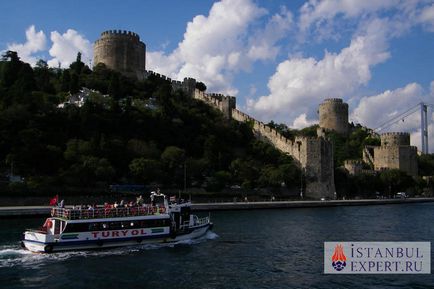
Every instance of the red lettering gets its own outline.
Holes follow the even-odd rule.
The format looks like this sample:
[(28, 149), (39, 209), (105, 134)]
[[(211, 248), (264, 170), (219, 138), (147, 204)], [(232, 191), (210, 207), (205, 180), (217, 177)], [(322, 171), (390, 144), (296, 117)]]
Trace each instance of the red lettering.
[(139, 231), (137, 230), (132, 230), (131, 232), (131, 236), (132, 234), (134, 236), (139, 234)]
[(128, 234), (128, 230), (124, 230), (122, 231), (121, 231), (124, 237), (125, 236)]
[(109, 237), (110, 236), (110, 232), (108, 231), (103, 231), (102, 233), (102, 237)]
[(97, 237), (99, 233), (100, 232), (91, 232), (93, 236), (93, 238), (97, 238)]
[(146, 233), (144, 229), (142, 228), (140, 231), (141, 236), (142, 235), (145, 235)]
[(119, 232), (117, 231), (113, 231), (112, 233), (112, 237), (119, 237)]

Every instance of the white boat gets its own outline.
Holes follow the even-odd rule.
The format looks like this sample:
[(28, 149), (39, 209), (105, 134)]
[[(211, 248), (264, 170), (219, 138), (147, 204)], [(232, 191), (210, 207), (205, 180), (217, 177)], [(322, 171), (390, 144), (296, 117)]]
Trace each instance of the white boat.
[(174, 242), (201, 237), (213, 226), (209, 217), (200, 218), (190, 213), (191, 202), (179, 203), (173, 202), (169, 203), (166, 196), (162, 194), (154, 195), (152, 204), (145, 204), (140, 206), (109, 208), (52, 208), (51, 217), (47, 218), (43, 226), (39, 229), (29, 229), (24, 232), (22, 243), (23, 247), (33, 252), (47, 253), (72, 250), (81, 250), (128, 246), (147, 243), (166, 242)]

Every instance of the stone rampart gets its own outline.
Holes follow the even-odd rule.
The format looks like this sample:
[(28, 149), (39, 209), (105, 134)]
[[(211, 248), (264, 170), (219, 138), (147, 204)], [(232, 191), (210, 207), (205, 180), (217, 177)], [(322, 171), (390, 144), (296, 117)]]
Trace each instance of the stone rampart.
[(236, 109), (236, 101), (234, 96), (226, 96), (222, 94), (206, 93), (195, 88), (196, 80), (189, 78), (185, 78), (183, 82), (176, 81), (151, 71), (147, 71), (148, 76), (152, 74), (172, 82), (173, 89), (182, 89), (189, 95), (196, 99), (200, 100), (221, 111), (226, 118), (236, 120), (240, 122), (251, 122), (253, 125), (253, 132), (257, 138), (270, 143), (283, 152), (288, 154), (293, 157), (296, 162), (301, 168), (306, 181), (306, 188), (305, 197), (318, 199), (322, 197), (334, 198), (335, 187), (334, 182), (333, 153), (332, 144), (323, 137), (297, 137), (293, 140), (288, 139), (272, 128), (244, 113)]
[(384, 133), (380, 135), (381, 141), (381, 145), (384, 146), (395, 146), (406, 145), (410, 145), (410, 134), (405, 132), (387, 132), (389, 133)]
[(286, 138), (274, 129), (236, 109), (232, 109), (232, 118), (241, 122), (252, 122), (253, 128), (256, 137), (272, 144), (279, 150), (292, 156), (302, 169), (306, 179), (306, 196), (313, 198), (319, 198), (324, 197), (333, 198), (335, 190), (334, 181), (333, 158), (332, 147), (331, 143), (322, 138), (308, 137), (296, 137), (294, 141)]
[(388, 145), (389, 146), (379, 146), (374, 148), (374, 169), (378, 171), (385, 169), (398, 169), (403, 171), (412, 176), (417, 176), (418, 172), (417, 159), (417, 147), (413, 146), (405, 145), (396, 145), (392, 146)]

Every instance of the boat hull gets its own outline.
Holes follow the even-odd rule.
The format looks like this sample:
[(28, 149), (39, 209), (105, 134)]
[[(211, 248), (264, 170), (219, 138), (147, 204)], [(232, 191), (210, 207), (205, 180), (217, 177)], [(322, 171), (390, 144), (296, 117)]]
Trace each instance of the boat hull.
[(197, 227), (189, 228), (188, 232), (180, 233), (173, 236), (168, 234), (145, 237), (133, 237), (120, 239), (118, 238), (112, 238), (93, 240), (88, 240), (66, 241), (60, 240), (52, 242), (43, 242), (38, 240), (25, 238), (22, 242), (22, 246), (29, 251), (40, 253), (47, 253), (67, 251), (78, 250), (106, 249), (115, 247), (134, 246), (145, 244), (166, 243), (177, 242), (186, 240), (199, 238), (205, 235), (212, 227), (212, 223), (208, 223)]

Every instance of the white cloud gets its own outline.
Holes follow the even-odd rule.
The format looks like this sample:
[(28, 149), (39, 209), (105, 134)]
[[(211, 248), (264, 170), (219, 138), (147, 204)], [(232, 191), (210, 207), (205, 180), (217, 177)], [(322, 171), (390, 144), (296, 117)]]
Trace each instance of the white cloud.
[(261, 118), (268, 118), (272, 117), (279, 121), (292, 122), (304, 112), (308, 118), (316, 118), (317, 105), (325, 98), (332, 97), (346, 97), (359, 87), (367, 84), (371, 77), (371, 69), (374, 65), (384, 62), (389, 56), (386, 38), (388, 27), (385, 21), (375, 19), (366, 25), (363, 31), (359, 31), (353, 38), (349, 46), (336, 53), (325, 52), (323, 59), (317, 60), (311, 57), (307, 58), (296, 57), (287, 59), (279, 64), (274, 75), (270, 79), (268, 83), (270, 94), (260, 97), (257, 101), (249, 102), (249, 109)]
[[(413, 131), (410, 136), (410, 141), (411, 145), (417, 146), (419, 151), (421, 151), (421, 131), (422, 130), (418, 129), (414, 131)], [(434, 153), (434, 124), (429, 124), (428, 127), (428, 145), (429, 153)]]
[(265, 27), (252, 35), (251, 27), (267, 14), (266, 10), (258, 6), (251, 0), (223, 0), (212, 5), (208, 16), (200, 15), (196, 16), (187, 25), (183, 40), (173, 52), (166, 54), (160, 51), (148, 53), (148, 68), (176, 79), (182, 79), (186, 77), (193, 77), (204, 82), (210, 90), (231, 94), (236, 94), (238, 90), (233, 87), (232, 81), (234, 74), (240, 71), (249, 71), (253, 62), (257, 60), (267, 60), (275, 58), (279, 50), (276, 44), (285, 35), (292, 23), (292, 16), (290, 12), (283, 9), (277, 14), (272, 16)]
[(310, 126), (319, 122), (316, 120), (309, 120), (308, 121), (307, 116), (304, 112), (297, 117), (295, 118), (293, 122), (292, 127), (296, 129), (299, 129)]
[(26, 42), (23, 44), (13, 43), (7, 45), (7, 50), (16, 51), (21, 59), (23, 61), (32, 64), (30, 65), (35, 65), (38, 59), (35, 53), (42, 51), (46, 49), (46, 37), (43, 31), (36, 32), (35, 26), (31, 25), (26, 31)]
[(303, 5), (300, 10), (300, 23), (299, 23), (301, 30), (305, 30), (315, 23), (319, 26), (324, 24), (324, 21), (328, 21), (341, 14), (345, 17), (357, 17), (364, 14), (368, 14), (379, 10), (398, 6), (399, 0), (366, 1), (354, 0), (310, 0)]
[(68, 67), (71, 63), (75, 61), (78, 52), (82, 52), (82, 61), (87, 64), (88, 64), (92, 57), (93, 50), (90, 41), (76, 31), (72, 29), (68, 29), (65, 33), (61, 34), (56, 31), (51, 32), (51, 40), (53, 44), (49, 51), (49, 53), (53, 58), (47, 62), (51, 67), (57, 67), (59, 62), (63, 68)]
[[(350, 117), (350, 120), (363, 125), (374, 129), (419, 103), (422, 99), (423, 95), (423, 89), (418, 83), (410, 83), (403, 88), (399, 88), (394, 90), (388, 90), (378, 95), (362, 97), (358, 105), (353, 111)], [(418, 119), (416, 118), (410, 118), (401, 123), (401, 121), (395, 126), (387, 128), (383, 131), (388, 131), (396, 129), (405, 130), (414, 129)]]
[(424, 8), (420, 14), (419, 19), (420, 22), (426, 26), (429, 31), (434, 32), (434, 4), (430, 5), (432, 6), (428, 6)]
[[(378, 128), (382, 125), (384, 126), (376, 131), (379, 133), (390, 132), (409, 132), (411, 136), (411, 144), (418, 147), (421, 151), (421, 136), (420, 131), (421, 119), (419, 105), (420, 102), (431, 103), (432, 99), (431, 91), (426, 91), (417, 83), (410, 83), (404, 87), (385, 91), (377, 95), (362, 97), (358, 105), (351, 113), (350, 120), (374, 129)], [(434, 115), (430, 107), (428, 111), (430, 122), (429, 120), (428, 132), (430, 148), (430, 152), (434, 153), (434, 125), (432, 122)], [(392, 125), (388, 125), (393, 118), (395, 122)], [(399, 116), (405, 112), (404, 116)], [(388, 123), (386, 126), (382, 124)]]
[(264, 29), (257, 31), (250, 41), (250, 47), (247, 53), (248, 57), (254, 60), (274, 60), (278, 53), (279, 47), (275, 45), (279, 40), (283, 38), (285, 34), (289, 31), (293, 24), (293, 18), (292, 13), (283, 7), (280, 12), (272, 16), (268, 23), (265, 25)]

